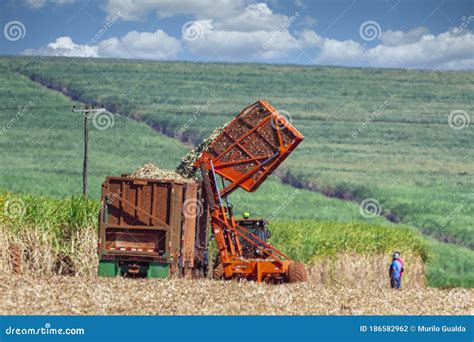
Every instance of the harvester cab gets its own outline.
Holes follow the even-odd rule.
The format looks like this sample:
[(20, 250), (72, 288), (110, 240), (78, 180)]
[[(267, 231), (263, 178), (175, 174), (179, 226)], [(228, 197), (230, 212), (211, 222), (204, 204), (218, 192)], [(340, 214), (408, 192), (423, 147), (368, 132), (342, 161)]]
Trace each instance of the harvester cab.
[[(256, 236), (261, 240), (268, 243), (268, 240), (271, 236), (271, 231), (268, 227), (268, 221), (264, 219), (258, 218), (252, 218), (249, 217), (237, 220), (236, 219), (236, 224), (245, 229), (250, 233)], [(249, 243), (246, 241), (242, 241), (242, 248), (244, 257), (249, 258), (264, 258), (267, 256), (263, 251), (263, 250), (254, 244)], [(258, 246), (258, 241), (253, 241), (256, 242)]]
[[(274, 283), (306, 281), (307, 275), (303, 264), (292, 260), (282, 252), (268, 243), (266, 233), (263, 239), (240, 223), (234, 217), (229, 195), (238, 188), (251, 192), (255, 191), (265, 180), (291, 153), (304, 138), (302, 134), (292, 126), (290, 122), (266, 101), (260, 100), (246, 108), (224, 128), (202, 153), (194, 165), (201, 170), (204, 189), (211, 215), (211, 224), (218, 250), (218, 261), (214, 271), (215, 277), (227, 279), (244, 279)], [(263, 255), (247, 254), (249, 250), (257, 251)], [(250, 250), (247, 246), (253, 246)]]

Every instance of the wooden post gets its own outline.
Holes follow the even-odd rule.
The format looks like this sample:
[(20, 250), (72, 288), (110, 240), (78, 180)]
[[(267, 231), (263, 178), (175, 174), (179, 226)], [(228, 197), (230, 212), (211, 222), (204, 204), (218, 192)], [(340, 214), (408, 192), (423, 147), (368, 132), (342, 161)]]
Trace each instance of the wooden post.
[(83, 195), (86, 199), (88, 196), (88, 145), (89, 123), (89, 118), (96, 113), (100, 113), (105, 111), (105, 108), (95, 109), (94, 110), (94, 106), (87, 106), (83, 109), (77, 108), (73, 105), (72, 110), (73, 112), (80, 113), (84, 116), (84, 128), (83, 132), (84, 144), (84, 149), (83, 170), (82, 174), (83, 178)]
[(84, 113), (84, 149), (83, 170), (83, 194), (84, 198), (88, 198), (88, 147), (89, 115), (90, 111), (87, 111), (88, 107), (86, 105), (86, 110)]

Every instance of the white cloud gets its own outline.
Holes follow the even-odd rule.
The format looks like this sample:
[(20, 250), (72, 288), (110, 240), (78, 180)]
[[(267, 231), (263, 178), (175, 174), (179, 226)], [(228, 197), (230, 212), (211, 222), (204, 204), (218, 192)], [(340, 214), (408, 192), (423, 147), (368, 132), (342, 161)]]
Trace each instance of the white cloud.
[(230, 60), (250, 60), (273, 59), (286, 56), (293, 51), (307, 47), (314, 43), (315, 36), (314, 32), (304, 31), (297, 35), (293, 35), (287, 30), (275, 30), (271, 31), (263, 30), (252, 31), (222, 30), (214, 27), (213, 21), (209, 20), (204, 20), (195, 22), (195, 25), (201, 29), (199, 38), (191, 40), (183, 39), (188, 49), (192, 54)]
[(149, 59), (161, 60), (164, 59), (175, 59), (181, 50), (181, 43), (176, 39), (168, 35), (163, 30), (158, 30), (154, 32), (143, 32), (131, 31), (121, 38), (113, 37), (103, 41), (96, 45), (78, 44), (74, 43), (70, 37), (59, 37), (52, 43), (43, 48), (26, 50), (22, 53), (29, 55), (60, 56), (75, 57), (107, 57), (126, 58)]
[(48, 4), (62, 5), (66, 4), (70, 4), (74, 2), (76, 0), (57, 0), (53, 1), (47, 0), (23, 0), (23, 3), (28, 7), (32, 9), (38, 9), (43, 7), (47, 5)]
[(402, 68), (458, 69), (472, 69), (474, 64), (474, 34), (468, 30), (458, 31), (453, 29), (438, 35), (430, 34), (426, 28), (419, 27), (407, 32), (397, 31), (387, 31), (382, 33), (381, 37), (382, 43), (372, 48), (368, 48), (352, 40), (340, 41), (324, 38), (314, 44), (321, 49), (315, 59), (315, 63), (322, 64), (342, 65), (349, 66), (360, 66)]
[(165, 32), (159, 29), (154, 32), (142, 32), (132, 31), (120, 38), (115, 37), (105, 40), (98, 45), (99, 56), (104, 57), (122, 57), (129, 58), (152, 59), (156, 59), (158, 60), (175, 58), (181, 50), (181, 43), (175, 38), (170, 36)]
[(264, 3), (258, 3), (249, 5), (236, 15), (225, 18), (220, 18), (214, 21), (216, 29), (222, 30), (246, 32), (261, 31), (271, 31), (278, 30), (283, 24), (289, 20), (289, 19), (286, 15), (276, 14)]
[(231, 17), (215, 19), (198, 20), (194, 22), (193, 28), (198, 32), (197, 39), (194, 35), (192, 39), (187, 39), (185, 31), (182, 39), (188, 49), (192, 54), (226, 60), (271, 60), (286, 56), (293, 51), (310, 46), (317, 35), (307, 30), (297, 33), (290, 33), (290, 27), (302, 18), (297, 11), (289, 17), (284, 15), (274, 13), (264, 2), (246, 6), (239, 14)]
[(54, 42), (50, 43), (45, 47), (38, 49), (28, 49), (22, 52), (23, 54), (28, 55), (60, 56), (75, 57), (98, 57), (98, 47), (96, 46), (82, 45), (74, 43), (70, 37), (64, 36), (56, 39)]
[(341, 41), (331, 39), (323, 38), (317, 45), (321, 49), (319, 54), (316, 59), (316, 63), (320, 64), (324, 64), (335, 65), (333, 64), (342, 65), (340, 64), (352, 66), (357, 65), (358, 61), (364, 53), (364, 48), (360, 44), (355, 42), (351, 40)]
[(104, 7), (108, 15), (114, 15), (118, 12), (123, 14), (122, 19), (132, 21), (147, 19), (146, 18), (150, 12), (154, 12), (157, 17), (170, 17), (176, 15), (189, 15), (199, 19), (208, 18), (220, 18), (238, 15), (246, 2), (242, 0), (223, 0), (219, 1), (213, 0), (187, 1), (173, 1), (139, 0), (108, 0)]
[[(176, 39), (160, 29), (154, 32), (142, 32), (132, 31), (121, 37), (113, 37), (93, 45), (82, 45), (74, 43), (70, 37), (61, 37), (46, 47), (36, 50), (25, 50), (26, 54), (58, 55), (67, 56), (163, 59), (179, 59), (183, 51), (194, 57), (227, 61), (287, 61), (291, 54), (300, 55), (302, 50), (311, 48), (305, 52), (315, 54), (313, 61), (318, 64), (403, 68), (466, 69), (474, 69), (474, 34), (467, 29), (474, 17), (470, 17), (458, 27), (437, 35), (431, 34), (427, 28), (419, 27), (406, 31), (387, 30), (381, 34), (377, 45), (369, 47), (354, 40), (339, 40), (318, 35), (315, 31), (309, 28), (315, 22), (297, 12), (287, 15), (276, 13), (265, 3), (249, 3), (250, 0), (229, 1), (223, 0), (218, 1), (208, 0), (186, 2), (144, 1), (125, 0), (121, 1), (110, 0), (105, 3), (104, 8), (110, 16), (120, 14), (120, 20), (142, 20), (151, 12), (158, 16), (190, 16), (196, 19), (188, 32), (187, 25), (183, 25), (182, 36)], [(186, 33), (198, 33), (189, 38)], [(42, 0), (27, 0), (33, 2)]]
[(419, 27), (411, 30), (407, 32), (387, 30), (381, 34), (380, 39), (384, 45), (389, 46), (395, 46), (407, 44), (414, 43), (418, 41), (425, 35), (429, 34), (429, 30), (425, 27)]
[(364, 59), (368, 65), (378, 67), (414, 68), (425, 67), (423, 68), (443, 69), (447, 68), (452, 69), (462, 69), (474, 63), (474, 33), (465, 31), (458, 35), (453, 34), (452, 30), (438, 35), (426, 34), (422, 35), (418, 40), (401, 38), (397, 45), (386, 45), (382, 44), (368, 50), (364, 53)]

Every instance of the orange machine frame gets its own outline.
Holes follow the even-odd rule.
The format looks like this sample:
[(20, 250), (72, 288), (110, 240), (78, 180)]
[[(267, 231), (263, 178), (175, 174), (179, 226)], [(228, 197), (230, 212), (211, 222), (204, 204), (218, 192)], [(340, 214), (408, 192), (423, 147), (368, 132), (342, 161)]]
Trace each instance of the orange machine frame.
[[(201, 171), (204, 187), (209, 201), (212, 228), (218, 247), (220, 260), (224, 270), (224, 278), (245, 278), (251, 280), (273, 282), (283, 282), (287, 280), (288, 274), (288, 266), (292, 262), (289, 257), (236, 223), (233, 215), (232, 207), (228, 202), (228, 195), (239, 187), (251, 192), (255, 191), (271, 172), (279, 166), (304, 138), (280, 113), (265, 101), (257, 101), (258, 105), (270, 114), (248, 131), (237, 139), (221, 153), (215, 156), (206, 149), (195, 164)], [(255, 156), (248, 152), (241, 143), (244, 139), (264, 126), (269, 124), (269, 120), (273, 120), (278, 139), (278, 150), (273, 154)], [(266, 257), (261, 259), (247, 259), (243, 257), (241, 239), (242, 239), (262, 250)], [(247, 153), (248, 158), (238, 160), (222, 161), (222, 157), (236, 145)], [(230, 167), (251, 162), (258, 164), (244, 173), (240, 174)], [(293, 138), (290, 144), (285, 145), (282, 136), (282, 130), (288, 130)], [(239, 120), (238, 115), (226, 128), (222, 134), (226, 134), (226, 130)], [(217, 174), (222, 177), (222, 189), (219, 189)], [(224, 179), (230, 184), (225, 184)]]

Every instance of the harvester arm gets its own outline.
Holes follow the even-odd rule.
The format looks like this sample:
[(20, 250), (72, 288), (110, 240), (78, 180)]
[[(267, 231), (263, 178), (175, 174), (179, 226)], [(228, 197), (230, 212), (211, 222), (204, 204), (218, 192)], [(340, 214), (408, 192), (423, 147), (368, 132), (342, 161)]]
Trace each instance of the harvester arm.
[[(229, 194), (239, 188), (253, 193), (263, 182), (283, 161), (296, 147), (303, 140), (303, 136), (279, 113), (265, 101), (259, 101), (244, 109), (205, 150), (194, 165), (200, 168), (210, 207), (212, 229), (215, 236), (219, 251), (219, 259), (223, 266), (225, 278), (242, 277), (259, 281), (288, 281), (292, 262), (288, 256), (242, 227), (236, 224), (228, 198)], [(241, 239), (261, 250), (265, 255), (264, 259), (255, 260), (242, 258)], [(218, 176), (222, 181), (222, 189), (219, 188)]]

